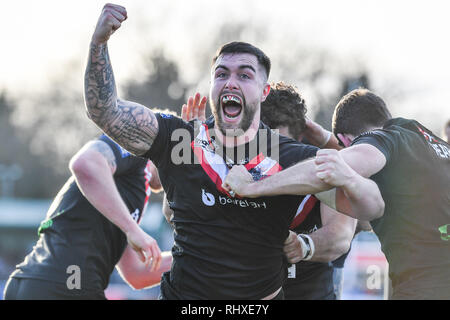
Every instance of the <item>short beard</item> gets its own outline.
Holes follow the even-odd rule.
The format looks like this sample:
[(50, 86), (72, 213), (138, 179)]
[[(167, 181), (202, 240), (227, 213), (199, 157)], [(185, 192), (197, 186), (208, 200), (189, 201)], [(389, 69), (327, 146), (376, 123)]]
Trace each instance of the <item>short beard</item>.
[(236, 137), (243, 134), (245, 132), (250, 128), (256, 112), (256, 106), (247, 106), (244, 99), (242, 110), (242, 118), (238, 128), (227, 128), (223, 120), (222, 116), (222, 112), (220, 112), (221, 106), (219, 98), (217, 102), (210, 100), (212, 113), (215, 119), (216, 124), (221, 132), (225, 136), (234, 136)]

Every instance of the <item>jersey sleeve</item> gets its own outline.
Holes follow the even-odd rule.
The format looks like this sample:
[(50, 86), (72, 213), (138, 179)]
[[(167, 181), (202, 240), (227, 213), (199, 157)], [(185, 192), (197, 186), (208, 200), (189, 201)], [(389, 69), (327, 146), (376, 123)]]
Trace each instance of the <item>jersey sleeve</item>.
[(392, 132), (388, 132), (385, 130), (376, 130), (372, 131), (362, 134), (353, 140), (352, 145), (364, 144), (369, 144), (377, 148), (381, 152), (383, 153), (386, 158), (386, 161), (389, 162), (392, 157), (396, 154), (397, 148), (397, 142), (396, 144), (397, 139), (396, 134)]
[(285, 158), (284, 159), (284, 168), (287, 168), (298, 163), (311, 158), (315, 157), (317, 152), (320, 149), (314, 146), (303, 144), (295, 142), (296, 143), (293, 143), (289, 144), (289, 148), (287, 148), (288, 152)]
[[(190, 132), (188, 129), (188, 124), (181, 119), (175, 116), (169, 115), (162, 113), (155, 113), (158, 123), (158, 133), (150, 149), (146, 153), (144, 157), (152, 160), (156, 167), (161, 168), (165, 166), (171, 162), (171, 155), (173, 147), (180, 142), (180, 140), (172, 141), (172, 135), (176, 129), (186, 129), (186, 131), (176, 135), (178, 138), (183, 137), (190, 136)], [(190, 146), (190, 138), (189, 141), (184, 141), (189, 143)]]
[(97, 139), (104, 142), (110, 147), (114, 154), (116, 162), (116, 170), (114, 175), (119, 175), (132, 172), (137, 170), (146, 165), (147, 160), (134, 156), (129, 152), (123, 148), (107, 136), (104, 134)]

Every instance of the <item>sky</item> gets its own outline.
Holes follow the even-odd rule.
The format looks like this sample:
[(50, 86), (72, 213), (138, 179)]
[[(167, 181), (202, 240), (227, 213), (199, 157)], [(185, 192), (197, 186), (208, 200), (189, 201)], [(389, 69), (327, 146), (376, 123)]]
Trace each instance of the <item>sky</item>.
[[(390, 85), (403, 87), (408, 94), (396, 108), (396, 116), (415, 117), (435, 131), (450, 117), (450, 43), (448, 36), (450, 29), (448, 1), (358, 0), (276, 1), (254, 0), (220, 2), (215, 0), (165, 1), (124, 0), (117, 3), (127, 7), (128, 19), (113, 37), (110, 47), (117, 82), (139, 75), (140, 66), (136, 61), (139, 53), (157, 44), (147, 40), (152, 39), (168, 48), (167, 54), (176, 59), (181, 59), (186, 67), (184, 78), (194, 71), (189, 69), (189, 52), (198, 52), (211, 30), (221, 21), (244, 22), (250, 26), (263, 23), (269, 26), (272, 37), (281, 41), (263, 49), (270, 56), (278, 50), (288, 50), (288, 46), (283, 39), (285, 29), (296, 35), (291, 41), (301, 41), (306, 46), (322, 47), (339, 57), (348, 57), (363, 61), (373, 76), (374, 86), (386, 89)], [(88, 45), (98, 17), (105, 2), (94, 0), (77, 0), (5, 1), (1, 0), (2, 14), (0, 22), (0, 90), (5, 89), (17, 96), (34, 91), (45, 90), (52, 75), (61, 72), (61, 67), (70, 60), (86, 59)], [(83, 70), (79, 70), (79, 85), (82, 85)], [(141, 37), (144, 33), (153, 34), (152, 38)], [(149, 25), (153, 26), (153, 30), (147, 30)]]

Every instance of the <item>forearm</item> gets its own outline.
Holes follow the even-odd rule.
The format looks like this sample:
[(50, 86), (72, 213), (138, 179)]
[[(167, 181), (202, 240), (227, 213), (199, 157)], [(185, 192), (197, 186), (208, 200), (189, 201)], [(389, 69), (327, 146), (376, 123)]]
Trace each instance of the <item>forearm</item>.
[[(352, 216), (357, 219), (361, 220), (368, 221), (381, 217), (383, 214), (385, 205), (379, 189), (377, 185), (374, 181), (363, 177), (358, 174), (351, 180), (351, 182), (341, 187), (340, 187), (347, 200), (341, 199), (348, 202), (351, 208)], [(338, 204), (340, 201), (338, 198), (337, 200)]]
[(142, 155), (149, 150), (158, 132), (158, 126), (156, 118), (151, 110), (137, 103), (121, 100), (117, 97), (117, 90), (111, 63), (108, 51), (107, 44), (99, 44), (91, 43), (88, 62), (85, 75), (85, 104), (89, 118), (107, 134), (123, 147), (127, 150), (136, 155)]
[(85, 73), (85, 102), (88, 116), (103, 130), (107, 129), (107, 124), (111, 118), (118, 113), (117, 97), (117, 93), (115, 81), (107, 45), (106, 43), (98, 44), (91, 41), (88, 61)]
[(315, 252), (310, 261), (325, 262), (334, 261), (349, 250), (351, 242), (354, 236), (357, 220), (340, 213), (321, 202), (320, 208), (322, 227), (310, 234), (309, 235), (314, 242)]
[(314, 160), (310, 159), (299, 163), (276, 174), (265, 179), (252, 183), (247, 186), (243, 195), (247, 197), (272, 196), (287, 194), (296, 195), (302, 195), (313, 194), (333, 188), (333, 187), (325, 183), (316, 176)]
[(332, 134), (331, 134), (330, 138), (326, 144), (321, 147), (323, 149), (330, 149), (341, 150), (343, 147), (339, 145), (339, 142), (336, 137)]
[(162, 261), (159, 269), (152, 272), (145, 264), (140, 261), (137, 255), (132, 248), (128, 246), (124, 252), (117, 266), (120, 275), (127, 283), (135, 289), (142, 289), (159, 284), (163, 273), (170, 270), (172, 262), (172, 256), (170, 252), (166, 251), (161, 253)]
[(342, 232), (342, 230), (338, 230), (333, 226), (323, 226), (323, 227), (310, 234), (309, 235), (313, 241), (315, 248), (315, 252), (310, 261), (319, 262), (328, 262), (333, 261), (348, 251), (350, 247), (352, 236), (348, 236), (346, 232)]

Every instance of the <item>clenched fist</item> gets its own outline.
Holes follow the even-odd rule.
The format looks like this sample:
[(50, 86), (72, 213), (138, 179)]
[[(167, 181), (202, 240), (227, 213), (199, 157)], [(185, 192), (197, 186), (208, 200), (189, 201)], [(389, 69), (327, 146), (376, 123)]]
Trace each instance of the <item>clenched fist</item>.
[(127, 19), (127, 12), (125, 8), (121, 6), (113, 4), (106, 4), (104, 7), (97, 23), (95, 31), (92, 38), (92, 42), (97, 45), (106, 43), (109, 39), (112, 34), (120, 27), (122, 22)]
[(304, 252), (296, 233), (292, 231), (289, 231), (289, 235), (287, 239), (285, 241), (283, 250), (287, 259), (289, 263), (296, 263), (304, 259), (306, 253)]
[(339, 187), (344, 186), (351, 182), (358, 174), (348, 165), (337, 150), (331, 149), (322, 149), (317, 152), (315, 160), (316, 168), (316, 173), (317, 177), (326, 183), (334, 186)]
[(243, 165), (235, 166), (230, 170), (223, 183), (222, 186), (225, 190), (229, 192), (233, 192), (237, 195), (245, 197), (252, 197), (249, 193), (249, 185), (254, 182), (252, 176)]

